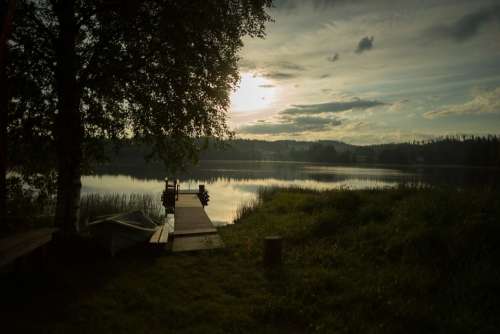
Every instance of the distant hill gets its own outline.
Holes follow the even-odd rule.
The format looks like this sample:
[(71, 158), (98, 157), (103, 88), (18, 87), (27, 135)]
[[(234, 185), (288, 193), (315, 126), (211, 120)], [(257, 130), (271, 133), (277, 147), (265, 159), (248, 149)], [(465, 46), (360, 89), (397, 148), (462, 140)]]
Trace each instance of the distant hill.
[[(397, 164), (448, 165), (490, 166), (500, 167), (500, 137), (491, 135), (482, 137), (474, 136), (460, 136), (448, 137), (421, 142), (360, 146), (352, 145), (337, 141), (317, 141), (313, 142), (286, 140), (270, 141), (238, 139), (227, 141), (220, 145), (211, 144), (207, 150), (203, 151), (200, 157), (201, 160), (253, 160), (276, 161), (295, 161), (337, 163)], [(143, 162), (143, 157), (149, 153), (147, 146), (129, 139), (116, 155), (113, 155), (112, 163), (136, 164)]]
[(251, 140), (237, 139), (226, 142), (224, 147), (217, 147), (213, 146), (202, 153), (200, 158), (204, 160), (265, 160), (284, 161), (295, 160), (299, 157), (295, 156), (297, 152), (307, 152), (315, 145), (323, 145), (333, 149), (337, 152), (353, 151), (355, 146), (337, 141), (325, 141), (313, 142), (286, 140), (274, 141)]

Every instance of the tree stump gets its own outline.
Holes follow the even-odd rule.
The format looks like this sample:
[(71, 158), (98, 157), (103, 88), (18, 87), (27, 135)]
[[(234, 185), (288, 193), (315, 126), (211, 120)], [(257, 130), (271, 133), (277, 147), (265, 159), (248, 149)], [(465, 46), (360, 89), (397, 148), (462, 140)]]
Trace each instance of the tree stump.
[(266, 267), (275, 267), (281, 265), (282, 261), (282, 236), (269, 236), (264, 238), (264, 245), (263, 262)]

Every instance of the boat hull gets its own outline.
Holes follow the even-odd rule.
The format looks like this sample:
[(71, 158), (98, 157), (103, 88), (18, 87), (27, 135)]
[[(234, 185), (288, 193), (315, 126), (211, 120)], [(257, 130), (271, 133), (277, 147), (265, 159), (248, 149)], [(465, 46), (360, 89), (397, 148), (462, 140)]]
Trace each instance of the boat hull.
[[(146, 217), (142, 217), (135, 212), (107, 218), (90, 223), (88, 227), (91, 234), (97, 241), (100, 244), (108, 251), (111, 256), (114, 256), (117, 252), (135, 245), (139, 243), (147, 242), (158, 228), (160, 227)], [(135, 222), (130, 219), (134, 215), (134, 219), (139, 219)]]

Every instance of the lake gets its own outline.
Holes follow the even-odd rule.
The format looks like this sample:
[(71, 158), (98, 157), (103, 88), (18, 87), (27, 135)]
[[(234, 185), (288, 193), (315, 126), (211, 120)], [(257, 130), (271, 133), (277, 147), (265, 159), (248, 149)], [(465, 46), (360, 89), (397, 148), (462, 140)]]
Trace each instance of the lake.
[[(454, 187), (481, 186), (498, 186), (500, 175), (499, 169), (488, 169), (457, 167), (443, 167), (359, 166), (346, 166), (326, 164), (291, 162), (243, 161), (202, 161), (198, 166), (179, 174), (178, 178), (181, 182), (181, 189), (197, 189), (199, 184), (205, 184), (210, 196), (210, 201), (205, 211), (216, 225), (232, 223), (239, 207), (255, 199), (260, 188), (267, 187), (299, 187), (311, 189), (324, 189), (347, 188), (356, 189), (394, 187), (400, 184), (441, 185)], [(159, 202), (163, 190), (165, 173), (161, 166), (155, 165), (113, 166), (99, 166), (96, 175), (84, 176), (82, 180), (82, 193), (148, 193), (157, 196)]]

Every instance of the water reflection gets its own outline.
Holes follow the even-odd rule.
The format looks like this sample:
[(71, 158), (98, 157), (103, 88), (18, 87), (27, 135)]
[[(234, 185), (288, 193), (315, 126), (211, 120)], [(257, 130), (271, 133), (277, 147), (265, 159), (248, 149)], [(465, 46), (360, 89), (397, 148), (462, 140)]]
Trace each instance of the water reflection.
[[(345, 187), (354, 189), (369, 188), (392, 187), (402, 183), (423, 184), (444, 184), (456, 187), (470, 184), (494, 186), (498, 184), (500, 171), (457, 168), (404, 168), (384, 167), (374, 168), (303, 163), (230, 161), (231, 162), (209, 161), (180, 175), (182, 189), (197, 189), (199, 183), (205, 183), (212, 199), (205, 211), (217, 225), (231, 223), (235, 217), (238, 207), (255, 199), (260, 187), (299, 187), (318, 190)], [(83, 177), (83, 193), (152, 193), (159, 199), (164, 186), (165, 173), (161, 166), (102, 166), (96, 175)]]

